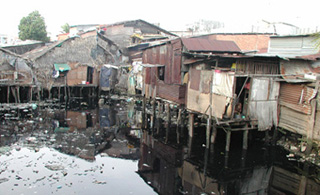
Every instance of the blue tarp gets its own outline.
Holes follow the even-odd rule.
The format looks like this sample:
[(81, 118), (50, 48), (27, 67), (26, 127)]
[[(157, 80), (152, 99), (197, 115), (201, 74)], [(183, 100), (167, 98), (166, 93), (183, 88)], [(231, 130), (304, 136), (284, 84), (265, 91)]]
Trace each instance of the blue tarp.
[(109, 90), (114, 89), (116, 82), (117, 70), (118, 69), (113, 66), (102, 66), (100, 74), (100, 85), (101, 89), (105, 91)]

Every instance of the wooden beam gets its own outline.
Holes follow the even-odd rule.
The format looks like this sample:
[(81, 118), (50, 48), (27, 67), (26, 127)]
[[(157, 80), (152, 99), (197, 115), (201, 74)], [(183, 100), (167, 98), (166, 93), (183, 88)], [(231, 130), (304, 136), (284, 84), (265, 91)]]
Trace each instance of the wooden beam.
[(194, 133), (194, 114), (193, 113), (189, 113), (189, 122), (188, 120), (189, 124), (188, 126), (189, 128), (189, 132), (188, 130), (189, 134), (189, 137), (193, 137)]
[(229, 130), (227, 130), (226, 143), (225, 149), (227, 153), (228, 152), (230, 151), (230, 147), (231, 135), (231, 131)]

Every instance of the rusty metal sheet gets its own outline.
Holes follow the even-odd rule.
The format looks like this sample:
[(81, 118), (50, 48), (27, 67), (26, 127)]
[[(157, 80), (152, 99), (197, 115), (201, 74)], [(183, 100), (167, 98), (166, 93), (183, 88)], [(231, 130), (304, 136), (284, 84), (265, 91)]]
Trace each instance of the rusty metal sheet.
[(314, 89), (305, 86), (300, 84), (296, 84), (282, 83), (280, 89), (280, 94), (279, 101), (280, 105), (285, 106), (299, 112), (306, 114), (311, 114), (311, 107), (310, 100), (314, 98), (316, 94)]
[(198, 52), (202, 51), (211, 52), (209, 51), (216, 52), (237, 52), (237, 53), (241, 52), (240, 48), (237, 46), (235, 42), (231, 41), (210, 40), (200, 38), (183, 38), (181, 39), (185, 47), (190, 51), (198, 51)]
[(282, 60), (280, 64), (280, 69), (282, 77), (288, 82), (306, 82), (306, 80), (302, 78), (304, 78), (304, 74), (311, 73), (313, 73), (314, 72), (309, 62), (305, 61), (286, 61)]
[(289, 131), (303, 135), (306, 135), (306, 131), (309, 125), (310, 116), (300, 112), (298, 112), (285, 106), (280, 106), (280, 113), (281, 113), (279, 117), (279, 127), (289, 130)]
[(191, 89), (199, 91), (200, 85), (201, 75), (201, 71), (199, 70), (194, 69), (190, 69), (190, 75), (189, 79), (190, 83), (190, 87)]
[(171, 72), (172, 70), (171, 79), (171, 84), (181, 84), (181, 62), (182, 54), (181, 56), (182, 50), (182, 46), (180, 41), (176, 41), (172, 44), (173, 46), (173, 61), (171, 65)]
[(186, 85), (185, 85), (165, 84), (165, 83), (161, 81), (157, 83), (158, 90), (157, 93), (158, 96), (175, 102), (178, 103), (184, 104), (185, 99)]

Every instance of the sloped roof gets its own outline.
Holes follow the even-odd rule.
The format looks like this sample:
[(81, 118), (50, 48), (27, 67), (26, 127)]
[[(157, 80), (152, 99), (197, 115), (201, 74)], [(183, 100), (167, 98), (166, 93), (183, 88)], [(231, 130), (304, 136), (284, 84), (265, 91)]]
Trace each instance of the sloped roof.
[(184, 45), (187, 49), (188, 50), (192, 52), (208, 52), (212, 51), (217, 52), (238, 53), (241, 53), (241, 51), (234, 41), (226, 41), (214, 40), (210, 40), (198, 38), (183, 38), (181, 39)]
[[(48, 53), (50, 51), (56, 48), (57, 47), (61, 47), (64, 43), (75, 39), (76, 38), (80, 38), (79, 36), (76, 36), (65, 39), (66, 40), (57, 41), (49, 45), (38, 48), (24, 54), (23, 53), (23, 57), (30, 59), (34, 61)], [(117, 46), (115, 43), (106, 37), (98, 33), (98, 36), (109, 43)]]
[(72, 38), (70, 38), (60, 41), (55, 42), (49, 45), (44, 46), (33, 50), (24, 54), (23, 53), (23, 57), (30, 58), (28, 59), (35, 60), (46, 54), (48, 52), (56, 47), (61, 46), (61, 44), (62, 44), (67, 41), (71, 39)]
[(178, 37), (177, 35), (166, 30), (161, 28), (160, 27), (153, 24), (147, 22), (141, 19), (137, 19), (139, 20), (132, 20), (119, 22), (112, 24), (105, 25), (108, 27), (108, 26), (112, 26), (123, 25), (132, 23), (136, 22), (140, 22), (148, 25), (154, 28), (159, 30), (160, 31), (170, 35)]

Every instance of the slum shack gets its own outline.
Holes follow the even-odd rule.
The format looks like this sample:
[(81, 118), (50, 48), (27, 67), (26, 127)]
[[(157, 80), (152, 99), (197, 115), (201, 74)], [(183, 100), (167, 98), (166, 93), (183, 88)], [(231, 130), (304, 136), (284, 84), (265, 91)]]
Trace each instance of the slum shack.
[[(280, 58), (279, 67), (281, 76), (279, 79), (280, 84), (279, 103), (279, 121), (278, 126), (282, 129), (288, 130), (290, 132), (301, 135), (306, 138), (309, 142), (314, 141), (320, 141), (320, 134), (318, 106), (319, 94), (318, 96), (319, 76), (319, 63), (320, 58), (319, 49), (316, 49), (314, 43), (314, 37), (309, 35), (298, 35), (296, 36), (271, 36), (269, 50), (267, 54), (258, 54), (255, 56), (279, 56)], [(303, 148), (303, 144), (299, 144)], [(296, 143), (292, 143), (293, 146)], [(303, 152), (306, 149), (302, 149)], [(302, 140), (307, 140), (303, 138)]]
[(32, 101), (32, 95), (34, 76), (32, 71), (31, 64), (28, 60), (20, 56), (2, 48), (0, 48), (0, 90), (1, 94), (0, 103), (19, 103)]
[(213, 122), (213, 130), (217, 127), (222, 128), (227, 132), (227, 143), (226, 149), (229, 150), (231, 131), (244, 131), (244, 143), (243, 147), (247, 148), (247, 134), (250, 129), (268, 130), (277, 124), (278, 119), (277, 112), (277, 103), (279, 92), (279, 83), (275, 79), (279, 77), (279, 59), (276, 57), (257, 57), (245, 55), (233, 41), (210, 40), (198, 38), (184, 38), (180, 39), (172, 40), (162, 44), (146, 48), (143, 53), (142, 65), (151, 66), (144, 69), (144, 92), (146, 97), (159, 97), (180, 104), (184, 104), (189, 112), (189, 135), (193, 136), (193, 129), (194, 119), (196, 115), (207, 116), (208, 121), (207, 126), (210, 133), (211, 129), (211, 122)]
[[(277, 105), (280, 84), (276, 80), (279, 76), (279, 59), (276, 57), (256, 57), (244, 55), (233, 41), (213, 41), (211, 46), (209, 43), (202, 52), (196, 51), (198, 45), (206, 45), (205, 40), (184, 40), (184, 45), (189, 45), (189, 50), (184, 53), (189, 70), (189, 74), (187, 94), (187, 109), (196, 113), (208, 116), (207, 131), (210, 136), (211, 121), (213, 129), (211, 141), (213, 142), (215, 137), (215, 129), (220, 128), (224, 129), (226, 133), (226, 151), (229, 151), (231, 132), (236, 131), (243, 131), (243, 149), (247, 149), (248, 134), (248, 130), (268, 130), (277, 125), (278, 118)], [(190, 113), (190, 125), (194, 120), (194, 114)], [(190, 130), (188, 134), (192, 135), (194, 131)], [(208, 52), (210, 47), (213, 47), (212, 52)]]
[[(73, 93), (77, 96), (81, 96), (81, 90), (79, 93), (79, 87), (85, 87), (94, 92), (99, 80), (98, 75), (99, 75), (98, 71), (103, 64), (117, 64), (126, 63), (127, 57), (125, 57), (118, 47), (112, 41), (95, 31), (89, 31), (62, 41), (59, 41), (48, 46), (27, 53), (23, 56), (30, 58), (34, 64), (35, 73), (38, 77), (39, 84), (43, 90), (42, 96), (43, 98), (52, 97), (57, 97), (61, 87), (68, 88), (68, 90), (64, 89), (61, 95), (68, 96)], [(54, 64), (64, 64), (69, 66), (71, 70), (65, 71), (58, 71), (54, 69)], [(65, 82), (63, 82), (64, 78), (58, 79), (57, 73), (66, 72), (67, 78)], [(55, 78), (53, 75), (53, 71), (55, 71)], [(71, 90), (78, 90), (74, 92)]]
[(185, 94), (186, 86), (183, 80), (184, 76), (187, 71), (183, 65), (183, 60), (182, 56), (183, 46), (181, 39), (174, 39), (161, 44), (152, 46), (147, 48), (143, 51), (142, 62), (143, 67), (144, 65), (144, 79), (143, 77), (144, 84), (142, 93), (147, 97), (160, 97), (174, 102), (180, 104), (185, 104)]
[(120, 22), (108, 25), (101, 25), (100, 28), (104, 31), (104, 35), (105, 35), (111, 40), (117, 44), (121, 48), (125, 48), (129, 46), (136, 45), (143, 43), (147, 43), (176, 37), (178, 36), (155, 25), (147, 22), (143, 20), (139, 19), (140, 20), (135, 20)]

